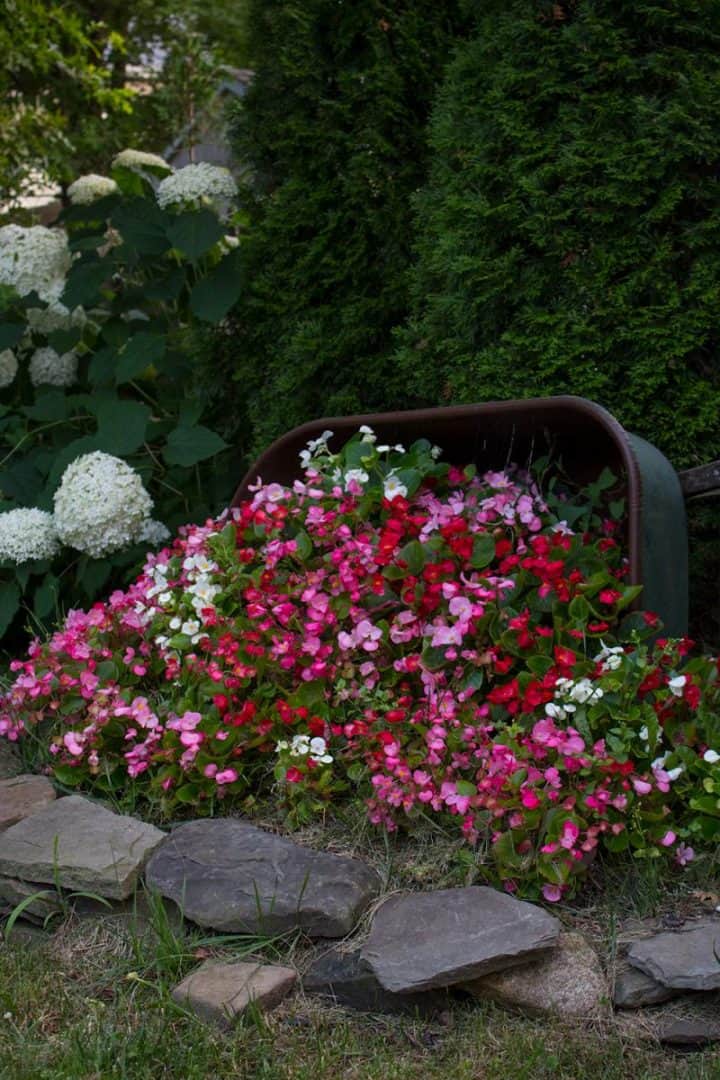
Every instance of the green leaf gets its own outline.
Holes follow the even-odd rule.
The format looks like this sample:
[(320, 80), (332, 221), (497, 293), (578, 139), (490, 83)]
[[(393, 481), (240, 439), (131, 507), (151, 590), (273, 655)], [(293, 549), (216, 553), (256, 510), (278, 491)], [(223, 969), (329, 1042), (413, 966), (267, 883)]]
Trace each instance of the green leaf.
[(163, 455), (167, 463), (171, 465), (191, 466), (216, 454), (228, 446), (221, 437), (209, 429), (201, 425), (192, 427), (186, 426), (179, 426), (169, 434)]
[(151, 415), (151, 408), (142, 402), (120, 399), (109, 396), (98, 403), (95, 409), (98, 423), (98, 440), (100, 448), (111, 454), (122, 456), (133, 453), (144, 443), (147, 426)]
[(110, 269), (107, 262), (97, 259), (91, 260), (80, 260), (73, 265), (68, 274), (63, 292), (60, 299), (65, 306), (73, 310), (77, 305), (92, 306), (99, 298), (102, 285), (110, 275)]
[(242, 281), (240, 272), (239, 251), (234, 251), (227, 255), (202, 279), (193, 288), (190, 295), (190, 309), (200, 320), (213, 324), (218, 324), (238, 300), (242, 290)]
[(83, 781), (83, 772), (78, 768), (66, 765), (58, 765), (53, 768), (53, 775), (63, 786), (72, 787), (78, 786)]
[(219, 221), (218, 217), (209, 209), (201, 209), (194, 211), (189, 211), (176, 216), (168, 226), (166, 231), (173, 248), (177, 249), (193, 261), (197, 260), (218, 242), (224, 236), (224, 230)]
[(495, 541), (492, 535), (487, 533), (483, 533), (475, 537), (473, 545), (473, 549), (470, 561), (471, 566), (476, 569), (481, 569), (489, 565), (495, 557)]
[(2, 637), (8, 628), (20, 606), (20, 591), (17, 585), (13, 582), (0, 583), (0, 637)]
[(582, 595), (577, 595), (571, 602), (568, 609), (570, 617), (574, 620), (579, 622), (583, 622), (589, 617), (591, 610), (589, 603)]
[(194, 803), (197, 801), (199, 793), (199, 785), (192, 783), (187, 783), (180, 786), (174, 793), (175, 797), (179, 802), (188, 803)]
[(67, 399), (63, 389), (51, 389), (37, 393), (34, 405), (23, 407), (22, 412), (31, 419), (39, 421), (56, 421), (66, 419), (68, 412)]
[(462, 780), (458, 780), (456, 783), (456, 791), (458, 795), (469, 797), (477, 795), (477, 789), (475, 785), (468, 781)]
[(4, 323), (0, 325), (0, 351), (13, 348), (19, 342), (26, 330), (26, 325), (23, 323)]
[(397, 559), (401, 560), (407, 564), (410, 575), (417, 576), (421, 572), (425, 564), (425, 553), (421, 543), (417, 540), (412, 540), (401, 548), (397, 554)]
[(313, 545), (308, 533), (304, 530), (300, 530), (294, 538), (297, 545), (297, 555), (301, 562), (305, 562), (311, 555), (313, 551)]
[(141, 332), (134, 335), (127, 343), (120, 353), (115, 372), (115, 380), (117, 385), (127, 382), (137, 377), (152, 364), (160, 362), (165, 354), (166, 338), (156, 334)]
[(139, 255), (160, 255), (169, 249), (170, 243), (166, 234), (166, 217), (154, 201), (147, 198), (134, 198), (118, 207), (113, 213), (111, 219), (112, 223), (120, 233), (124, 242)]
[(56, 607), (58, 596), (58, 581), (53, 574), (47, 574), (35, 591), (33, 599), (33, 610), (38, 619), (44, 619), (53, 613)]
[(91, 384), (98, 385), (105, 383), (109, 383), (113, 381), (118, 360), (118, 351), (114, 346), (106, 345), (95, 352), (90, 361), (88, 371), (88, 378)]

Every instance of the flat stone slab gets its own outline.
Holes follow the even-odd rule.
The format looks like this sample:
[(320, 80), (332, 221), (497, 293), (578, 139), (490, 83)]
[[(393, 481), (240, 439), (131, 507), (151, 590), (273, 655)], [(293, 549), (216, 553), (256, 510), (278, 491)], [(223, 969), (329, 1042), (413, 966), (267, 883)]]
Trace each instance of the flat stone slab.
[(19, 822), (0, 834), (0, 876), (45, 884), (58, 884), (62, 889), (90, 892), (109, 899), (123, 899), (131, 895), (148, 856), (165, 839), (165, 834), (154, 827), (127, 816), (118, 815), (98, 804), (80, 796), (71, 796), (57, 800), (39, 812)]
[(0, 780), (0, 833), (21, 820), (43, 809), (55, 800), (56, 796), (54, 787), (47, 777), (28, 774), (24, 774), (12, 778)]
[(665, 1002), (682, 992), (663, 985), (637, 968), (628, 967), (618, 972), (616, 977), (614, 990), (613, 1001), (616, 1008), (625, 1009), (633, 1009)]
[(539, 907), (484, 886), (460, 888), (394, 895), (380, 907), (375, 915), (370, 934), (361, 954), (385, 989), (397, 993), (406, 993), (463, 983), (543, 956), (557, 941), (560, 929), (558, 920)]
[(146, 871), (147, 886), (177, 903), (186, 917), (202, 926), (230, 932), (280, 933), (299, 928), (314, 937), (341, 937), (351, 932), (359, 916), (380, 889), (379, 875), (359, 860), (313, 850), (234, 818), (188, 822), (175, 829), (152, 857)]
[(629, 948), (627, 956), (629, 963), (665, 986), (673, 989), (707, 991), (720, 989), (720, 921), (706, 920), (680, 931), (662, 933), (636, 942)]
[(572, 1018), (593, 1018), (609, 1010), (609, 988), (597, 955), (582, 935), (575, 933), (561, 933), (555, 948), (543, 959), (488, 975), (462, 986), (474, 996), (493, 1000), (514, 1009), (537, 1016), (554, 1015)]
[(8, 878), (0, 878), (0, 899), (12, 909), (23, 903), (22, 918), (33, 919), (43, 921), (47, 918), (57, 914), (62, 910), (59, 896), (54, 888), (50, 888), (46, 884), (25, 882), (18, 879)]
[(442, 1011), (448, 1007), (448, 996), (445, 990), (403, 994), (396, 994), (384, 989), (368, 966), (360, 959), (360, 949), (346, 953), (332, 950), (317, 960), (303, 979), (303, 988), (306, 992), (318, 994), (331, 999), (334, 1003), (363, 1012), (390, 1014), (404, 1014), (428, 1016)]
[(658, 1027), (656, 1036), (662, 1044), (689, 1048), (706, 1046), (711, 1043), (720, 1041), (720, 1021), (715, 1022), (698, 1018), (679, 1018), (661, 1023)]
[(216, 960), (207, 960), (180, 983), (172, 992), (172, 998), (178, 1004), (191, 1010), (202, 1019), (214, 1022), (226, 1028), (253, 1002), (264, 1012), (275, 1007), (292, 989), (296, 980), (296, 970), (284, 967), (245, 962), (228, 962)]

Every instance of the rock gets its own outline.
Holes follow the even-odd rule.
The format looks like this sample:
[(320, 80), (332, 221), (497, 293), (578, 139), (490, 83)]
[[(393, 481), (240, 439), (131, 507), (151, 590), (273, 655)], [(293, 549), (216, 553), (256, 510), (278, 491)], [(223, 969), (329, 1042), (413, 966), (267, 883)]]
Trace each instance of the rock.
[(16, 823), (44, 808), (54, 801), (56, 797), (54, 787), (47, 778), (42, 776), (24, 774), (8, 779), (0, 780), (0, 833)]
[(203, 1019), (212, 1021), (227, 1029), (234, 1019), (247, 1008), (252, 1000), (263, 1012), (273, 1008), (291, 991), (296, 979), (296, 972), (290, 968), (246, 962), (229, 962), (214, 960), (207, 960), (180, 983), (172, 992), (174, 1002), (190, 1010)]
[(446, 991), (433, 991), (405, 994), (392, 993), (382, 987), (373, 973), (360, 959), (360, 950), (347, 953), (332, 950), (317, 960), (302, 981), (305, 992), (321, 994), (332, 999), (335, 1003), (364, 1012), (391, 1014), (406, 1014), (428, 1016), (442, 1011), (448, 1007), (448, 997)]
[(700, 1047), (710, 1043), (720, 1041), (720, 1022), (715, 1022), (693, 1018), (678, 1018), (660, 1024), (656, 1031), (656, 1036), (662, 1044), (686, 1047)]
[(579, 933), (561, 933), (553, 951), (539, 960), (492, 974), (465, 984), (461, 987), (479, 998), (487, 998), (534, 1015), (555, 1015), (571, 1018), (592, 1017), (606, 1011), (609, 999), (609, 988), (596, 952)]
[[(24, 882), (18, 879), (8, 878), (0, 878), (0, 899), (10, 907), (11, 911), (21, 903), (26, 903), (21, 913), (23, 918), (31, 918), (43, 921), (47, 918), (57, 914), (62, 910), (58, 895), (54, 888), (50, 888), (45, 884)], [(24, 902), (33, 897), (29, 903)]]
[(0, 737), (0, 778), (4, 779), (18, 776), (23, 770), (22, 763), (15, 744), (3, 737)]
[(230, 932), (281, 933), (298, 927), (314, 937), (338, 937), (347, 935), (381, 885), (376, 873), (359, 860), (320, 852), (299, 845), (237, 819), (225, 818), (190, 822), (175, 829), (149, 861), (146, 876), (147, 886), (179, 904), (186, 917), (203, 926)]
[(164, 840), (165, 834), (154, 827), (127, 816), (121, 816), (88, 799), (77, 795), (59, 799), (44, 809), (12, 826), (0, 835), (0, 876), (58, 885), (64, 889), (90, 892), (110, 899), (122, 899), (130, 895), (148, 856)]
[(472, 886), (460, 888), (394, 895), (381, 906), (375, 915), (370, 935), (361, 954), (385, 989), (397, 993), (406, 993), (461, 983), (538, 958), (556, 943), (560, 928), (559, 921), (540, 908), (488, 887)]
[(673, 988), (705, 991), (720, 989), (720, 921), (706, 920), (681, 931), (662, 933), (634, 943), (628, 951), (627, 956), (629, 963), (665, 986)]
[(663, 985), (637, 968), (629, 967), (619, 971), (616, 977), (613, 999), (616, 1008), (625, 1009), (631, 1009), (640, 1008), (647, 1005), (657, 1004), (670, 1000), (680, 992)]

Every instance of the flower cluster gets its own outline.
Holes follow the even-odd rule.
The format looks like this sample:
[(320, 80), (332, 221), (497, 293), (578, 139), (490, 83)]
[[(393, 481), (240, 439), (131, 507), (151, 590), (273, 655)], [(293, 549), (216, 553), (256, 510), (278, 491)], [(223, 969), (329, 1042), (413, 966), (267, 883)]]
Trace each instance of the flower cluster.
[(18, 371), (18, 362), (14, 352), (10, 349), (0, 350), (0, 389), (10, 386), (14, 381)]
[(118, 189), (117, 183), (111, 178), (96, 174), (87, 174), (79, 177), (68, 187), (67, 193), (72, 205), (89, 205), (102, 198), (116, 193)]
[(20, 508), (0, 514), (0, 559), (17, 563), (52, 558), (61, 549), (52, 515), (37, 508)]
[(60, 354), (50, 346), (45, 346), (34, 351), (29, 361), (28, 370), (31, 382), (34, 386), (45, 385), (64, 387), (73, 385), (77, 381), (78, 363), (78, 356), (72, 351)]
[(40, 226), (24, 227), (10, 223), (0, 229), (0, 284), (12, 286), (20, 296), (25, 296), (34, 291), (47, 303), (58, 301), (65, 285), (65, 278), (72, 260), (65, 232), (59, 229), (51, 229)]
[(325, 432), (302, 452), (304, 475), (291, 486), (256, 483), (247, 501), (213, 521), (183, 529), (170, 547), (150, 557), (134, 585), (85, 611), (71, 611), (63, 628), (12, 665), (16, 680), (0, 703), (0, 731), (13, 740), (36, 727), (49, 742), (56, 774), (65, 784), (117, 791), (129, 783), (167, 813), (188, 804), (210, 812), (220, 799), (254, 800), (264, 791), (283, 798), (291, 821), (302, 821), (353, 791), (365, 799), (371, 822), (390, 830), (430, 814), (451, 825), (475, 848), (482, 872), (511, 890), (556, 901), (575, 887), (600, 846), (648, 857), (669, 854), (682, 866), (720, 836), (720, 735), (716, 661), (690, 655), (690, 642), (644, 641), (658, 631), (657, 617), (628, 611), (639, 591), (627, 585), (619, 523), (596, 512), (593, 528), (575, 533), (546, 503), (531, 477), (515, 469), (483, 473), (447, 465), (425, 439), (408, 448), (383, 444), (365, 427), (338, 453), (331, 452), (332, 433)]
[(151, 497), (144, 488), (141, 477), (122, 459), (97, 451), (77, 458), (65, 471), (54, 497), (55, 524), (61, 541), (71, 547), (95, 557), (111, 553), (138, 541), (143, 536), (148, 537), (149, 516), (153, 505)]
[(156, 192), (157, 201), (161, 208), (176, 206), (190, 206), (198, 204), (206, 204), (214, 207), (221, 216), (225, 214), (228, 205), (237, 195), (237, 184), (228, 169), (204, 162), (185, 166), (161, 181)]
[(27, 308), (26, 315), (29, 331), (43, 335), (48, 335), (59, 330), (65, 331), (77, 327), (81, 327), (88, 321), (84, 310), (80, 305), (71, 311), (60, 302), (50, 303), (46, 308)]
[(158, 171), (164, 174), (172, 171), (172, 167), (159, 155), (143, 151), (127, 148), (117, 154), (114, 158), (112, 164), (113, 168), (123, 168), (133, 171), (140, 171), (147, 170)]

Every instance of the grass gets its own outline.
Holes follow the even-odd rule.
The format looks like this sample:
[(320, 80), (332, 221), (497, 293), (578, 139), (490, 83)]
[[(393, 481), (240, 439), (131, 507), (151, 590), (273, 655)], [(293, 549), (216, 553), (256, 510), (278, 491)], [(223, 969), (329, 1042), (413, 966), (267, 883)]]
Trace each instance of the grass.
[[(204, 1080), (212, 1076), (258, 1080), (426, 1080), (619, 1080), (719, 1080), (720, 1049), (687, 1055), (665, 1051), (649, 1040), (633, 1016), (581, 1024), (516, 1016), (492, 1004), (458, 1001), (449, 1012), (433, 1021), (354, 1014), (297, 991), (270, 1015), (246, 1015), (229, 1036), (199, 1021), (171, 1002), (171, 988), (205, 957), (218, 956), (283, 962), (304, 971), (314, 954), (311, 945), (299, 935), (269, 940), (247, 935), (210, 935), (189, 925), (156, 897), (139, 895), (131, 907), (109, 915), (65, 915), (52, 936), (27, 943), (18, 928), (0, 948), (0, 1077), (4, 1080)], [(700, 895), (710, 904), (714, 895), (684, 885), (661, 891), (652, 871), (630, 873), (606, 867), (612, 887), (586, 894), (583, 904), (561, 910), (563, 922), (586, 933), (599, 947), (611, 973), (622, 924), (651, 910), (658, 916), (697, 909)], [(411, 853), (389, 847), (375, 855), (389, 889), (410, 880)], [(431, 864), (442, 879), (444, 862), (431, 842), (415, 852), (415, 870), (424, 879)]]
[[(169, 999), (168, 988), (186, 964), (198, 961), (187, 949), (169, 955), (163, 942), (142, 946), (142, 973), (130, 966), (139, 960), (132, 938), (105, 918), (94, 930), (91, 924), (68, 920), (48, 944), (33, 949), (21, 944), (5, 946), (0, 961), (0, 1074), (4, 1080), (204, 1080), (211, 1076), (265, 1080), (356, 1080), (421, 1080), (526, 1080), (628, 1077), (701, 1080), (720, 1077), (720, 1055), (709, 1053), (686, 1056), (665, 1053), (634, 1036), (608, 1025), (591, 1026), (518, 1018), (492, 1005), (459, 1005), (437, 1022), (355, 1015), (297, 994), (266, 1018), (256, 1014), (240, 1022), (232, 1035), (225, 1035), (181, 1012)], [(237, 948), (226, 941), (217, 952), (237, 956)], [(267, 947), (255, 946), (253, 955), (267, 956)], [(248, 941), (239, 950), (247, 956)]]

